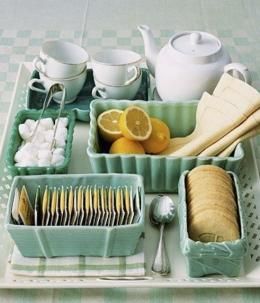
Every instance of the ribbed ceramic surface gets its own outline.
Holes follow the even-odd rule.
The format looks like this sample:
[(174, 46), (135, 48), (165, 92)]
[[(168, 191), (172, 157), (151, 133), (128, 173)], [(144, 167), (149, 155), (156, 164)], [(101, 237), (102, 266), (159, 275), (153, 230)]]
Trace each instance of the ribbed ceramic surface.
[(131, 105), (136, 105), (142, 108), (152, 117), (156, 117), (164, 121), (170, 129), (172, 137), (179, 137), (188, 135), (195, 128), (195, 121), (197, 101), (193, 101), (181, 103), (154, 101), (150, 101), (146, 102), (140, 101), (112, 100), (96, 100), (91, 103), (90, 112), (90, 127), (87, 151), (93, 172), (98, 173), (130, 173), (139, 174), (144, 177), (144, 186), (146, 192), (177, 192), (179, 177), (183, 171), (192, 169), (196, 166), (206, 164), (213, 164), (221, 167), (227, 170), (237, 171), (244, 156), (244, 152), (241, 144), (238, 145), (232, 157), (175, 157), (155, 155), (135, 155), (109, 154), (102, 150), (103, 144), (102, 140), (99, 136), (97, 126), (97, 118), (99, 114), (106, 110), (114, 108), (117, 109), (124, 109)]
[[(144, 213), (145, 209), (144, 200), (143, 177), (137, 175), (99, 174), (87, 174), (83, 175), (77, 174), (71, 175), (66, 175), (25, 176), (18, 176), (14, 178), (11, 188), (7, 207), (7, 211), (5, 224), (7, 229), (22, 255), (29, 257), (37, 257), (74, 256), (78, 255), (89, 256), (102, 256), (106, 257), (113, 256), (123, 256), (130, 255), (134, 253), (140, 238), (144, 230)], [(106, 186), (132, 186), (134, 193), (139, 187), (141, 190), (141, 216), (138, 222), (130, 225), (112, 226), (114, 227), (102, 226), (35, 226), (15, 225), (12, 219), (11, 214), (15, 188), (20, 188), (24, 185), (26, 186), (31, 203), (34, 201), (32, 194), (36, 192), (38, 184), (44, 189), (46, 184), (52, 187), (69, 186), (75, 187), (80, 185), (85, 186), (89, 185)]]
[[(22, 139), (19, 134), (18, 130), (19, 124), (24, 123), (25, 119), (30, 119), (37, 120), (40, 116), (42, 110), (20, 110), (17, 114), (14, 120), (6, 154), (6, 165), (12, 176), (21, 175), (28, 175), (51, 174), (57, 174), (66, 173), (68, 169), (69, 163), (71, 159), (72, 147), (73, 136), (75, 124), (75, 115), (73, 112), (63, 111), (60, 117), (67, 117), (69, 122), (68, 123), (68, 131), (67, 138), (64, 155), (65, 159), (63, 164), (57, 166), (39, 167), (19, 167), (15, 166), (14, 159), (15, 154), (22, 142)], [(51, 110), (49, 109), (44, 112), (43, 118), (49, 117), (53, 119), (57, 118), (58, 114), (58, 110)]]
[(187, 259), (187, 270), (190, 277), (198, 277), (210, 274), (219, 274), (232, 277), (237, 276), (240, 274), (241, 267), (244, 255), (246, 254), (247, 249), (246, 224), (244, 217), (244, 210), (237, 176), (233, 173), (229, 172), (234, 182), (238, 208), (238, 214), (240, 229), (240, 239), (234, 241), (216, 242), (209, 242), (205, 243), (198, 241), (194, 241), (189, 238), (187, 218), (186, 193), (185, 178), (189, 171), (185, 171), (181, 176), (179, 184), (179, 204), (178, 211), (180, 226), (180, 244), (182, 252)]

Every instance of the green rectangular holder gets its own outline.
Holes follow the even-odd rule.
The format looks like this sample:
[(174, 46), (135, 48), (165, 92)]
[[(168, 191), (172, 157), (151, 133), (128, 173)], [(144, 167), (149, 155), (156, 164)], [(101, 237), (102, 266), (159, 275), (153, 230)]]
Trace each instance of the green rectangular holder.
[(173, 102), (151, 101), (146, 102), (140, 101), (114, 100), (96, 100), (91, 103), (90, 110), (90, 127), (87, 151), (93, 172), (98, 173), (128, 173), (139, 174), (144, 177), (144, 186), (146, 192), (177, 192), (179, 179), (182, 172), (204, 164), (211, 164), (222, 167), (227, 170), (238, 171), (241, 162), (244, 157), (244, 151), (241, 144), (238, 144), (232, 156), (228, 157), (198, 157), (194, 156), (186, 157), (176, 157), (157, 155), (109, 154), (108, 151), (109, 146), (99, 136), (97, 125), (97, 117), (103, 112), (110, 109), (118, 109), (123, 110), (129, 106), (134, 105), (141, 107), (148, 113), (150, 117), (155, 117), (164, 121), (170, 129), (171, 137), (182, 137), (191, 133), (195, 127), (196, 119), (196, 115), (197, 101), (183, 102)]
[[(40, 116), (42, 110), (36, 110), (33, 109), (29, 110), (21, 110), (16, 114), (12, 128), (7, 148), (6, 157), (6, 164), (8, 169), (12, 176), (21, 175), (29, 175), (52, 174), (59, 174), (66, 173), (68, 170), (69, 163), (71, 159), (72, 147), (73, 136), (75, 124), (75, 113), (71, 111), (63, 111), (60, 117), (68, 117), (68, 131), (66, 144), (64, 156), (65, 158), (64, 162), (60, 165), (56, 166), (40, 167), (35, 166), (31, 167), (19, 167), (15, 166), (14, 158), (15, 154), (22, 143), (22, 139), (19, 134), (18, 128), (20, 123), (24, 123), (26, 119), (30, 119), (37, 120)], [(43, 118), (49, 117), (54, 119), (58, 117), (58, 111), (49, 109), (44, 112)]]
[(185, 171), (181, 176), (179, 184), (179, 204), (178, 211), (180, 226), (180, 244), (181, 250), (186, 259), (188, 273), (190, 277), (199, 277), (212, 274), (219, 274), (230, 277), (235, 277), (239, 275), (241, 270), (241, 266), (243, 262), (243, 259), (247, 251), (247, 243), (244, 214), (243, 203), (241, 199), (238, 177), (232, 172), (228, 172), (231, 176), (233, 180), (237, 199), (239, 224), (240, 226), (240, 239), (234, 241), (214, 242), (208, 242), (206, 243), (198, 241), (194, 241), (189, 238), (187, 219), (186, 194), (186, 189), (185, 180), (189, 171)]
[[(144, 221), (145, 205), (143, 183), (143, 178), (137, 175), (105, 174), (73, 174), (69, 175), (56, 175), (34, 176), (16, 176), (13, 181), (10, 192), (5, 223), (6, 228), (23, 256), (30, 257), (80, 256), (100, 256), (104, 257), (117, 256), (124, 256), (134, 254), (139, 240), (144, 230)], [(12, 218), (11, 213), (15, 190), (16, 188), (20, 189), (24, 185), (26, 186), (30, 200), (33, 201), (33, 193), (35, 194), (39, 184), (43, 189), (47, 185), (52, 187), (69, 186), (85, 186), (89, 185), (106, 186), (132, 186), (134, 193), (139, 187), (141, 190), (141, 216), (138, 222), (133, 224), (109, 227), (110, 226), (33, 226), (19, 225), (15, 224)]]

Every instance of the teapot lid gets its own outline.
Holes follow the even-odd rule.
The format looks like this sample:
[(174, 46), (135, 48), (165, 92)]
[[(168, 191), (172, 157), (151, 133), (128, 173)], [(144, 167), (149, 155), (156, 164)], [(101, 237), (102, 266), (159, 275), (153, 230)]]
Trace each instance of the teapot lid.
[(215, 61), (218, 57), (222, 48), (221, 43), (216, 37), (210, 34), (205, 32), (193, 31), (188, 31), (174, 36), (169, 41), (170, 45), (179, 57), (189, 62), (200, 63), (205, 63)]

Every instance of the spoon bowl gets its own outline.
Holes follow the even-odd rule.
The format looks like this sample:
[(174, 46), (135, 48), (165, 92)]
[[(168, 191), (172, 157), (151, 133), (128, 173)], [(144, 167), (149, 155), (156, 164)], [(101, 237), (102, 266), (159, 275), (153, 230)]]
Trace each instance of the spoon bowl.
[(152, 224), (160, 226), (160, 236), (156, 253), (152, 267), (152, 271), (158, 273), (162, 275), (168, 275), (170, 272), (170, 265), (169, 261), (165, 247), (164, 234), (164, 228), (165, 224), (170, 223), (174, 219), (176, 212), (176, 207), (173, 201), (169, 196), (163, 195), (158, 195), (152, 200), (149, 211), (149, 217)]

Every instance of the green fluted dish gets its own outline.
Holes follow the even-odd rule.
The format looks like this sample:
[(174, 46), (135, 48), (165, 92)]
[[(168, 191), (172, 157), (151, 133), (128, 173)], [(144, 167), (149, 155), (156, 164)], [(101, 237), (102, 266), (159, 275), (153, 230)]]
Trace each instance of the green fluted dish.
[(247, 251), (247, 243), (245, 223), (243, 201), (242, 203), (238, 177), (232, 172), (228, 172), (231, 176), (234, 182), (234, 186), (237, 200), (240, 231), (240, 239), (232, 241), (216, 242), (208, 242), (206, 243), (198, 241), (194, 241), (189, 238), (187, 218), (186, 195), (185, 179), (189, 171), (185, 171), (181, 176), (179, 184), (179, 199), (178, 214), (180, 226), (180, 244), (181, 250), (186, 259), (188, 273), (190, 277), (199, 277), (211, 274), (219, 274), (230, 277), (234, 277), (239, 275), (242, 267), (244, 257)]
[[(143, 183), (143, 178), (137, 175), (99, 174), (73, 174), (69, 175), (56, 175), (34, 176), (16, 176), (13, 181), (10, 192), (5, 221), (5, 226), (20, 251), (23, 256), (30, 257), (78, 256), (101, 256), (105, 257), (116, 256), (124, 256), (134, 254), (139, 240), (144, 231), (144, 221), (145, 205)], [(35, 200), (31, 193), (35, 193), (38, 185), (44, 188), (46, 184), (52, 187), (83, 186), (91, 185), (116, 187), (119, 186), (132, 186), (134, 193), (138, 187), (141, 189), (141, 215), (139, 221), (133, 224), (109, 227), (110, 226), (28, 226), (15, 224), (11, 216), (11, 212), (14, 196), (15, 188), (21, 189), (24, 184), (26, 186), (31, 203)]]
[(244, 152), (241, 144), (238, 144), (232, 156), (228, 157), (176, 157), (157, 155), (138, 155), (108, 154), (109, 146), (99, 137), (97, 126), (97, 118), (100, 113), (110, 109), (119, 109), (123, 110), (131, 105), (136, 105), (142, 108), (152, 117), (156, 117), (164, 121), (170, 129), (172, 137), (180, 137), (185, 136), (191, 133), (195, 126), (197, 101), (183, 102), (173, 102), (151, 101), (146, 102), (140, 101), (114, 100), (96, 100), (91, 103), (90, 110), (90, 127), (87, 151), (93, 172), (98, 173), (130, 173), (139, 174), (144, 177), (144, 186), (146, 192), (177, 192), (179, 178), (182, 172), (204, 164), (211, 164), (222, 167), (227, 170), (237, 171), (244, 156)]
[[(8, 169), (12, 176), (21, 175), (29, 175), (52, 174), (59, 174), (66, 173), (68, 170), (69, 163), (71, 159), (72, 147), (73, 136), (75, 125), (75, 115), (73, 112), (63, 111), (60, 117), (68, 117), (68, 131), (67, 138), (64, 155), (65, 159), (61, 165), (56, 166), (38, 167), (34, 166), (30, 167), (19, 167), (15, 166), (14, 158), (15, 154), (22, 143), (22, 139), (19, 134), (18, 130), (19, 124), (24, 123), (26, 119), (30, 119), (37, 120), (40, 116), (41, 110), (33, 110), (20, 110), (17, 114), (14, 120), (12, 127), (11, 133), (8, 144), (6, 155), (6, 164)], [(43, 118), (49, 117), (53, 119), (58, 118), (58, 111), (49, 109), (44, 112)]]

